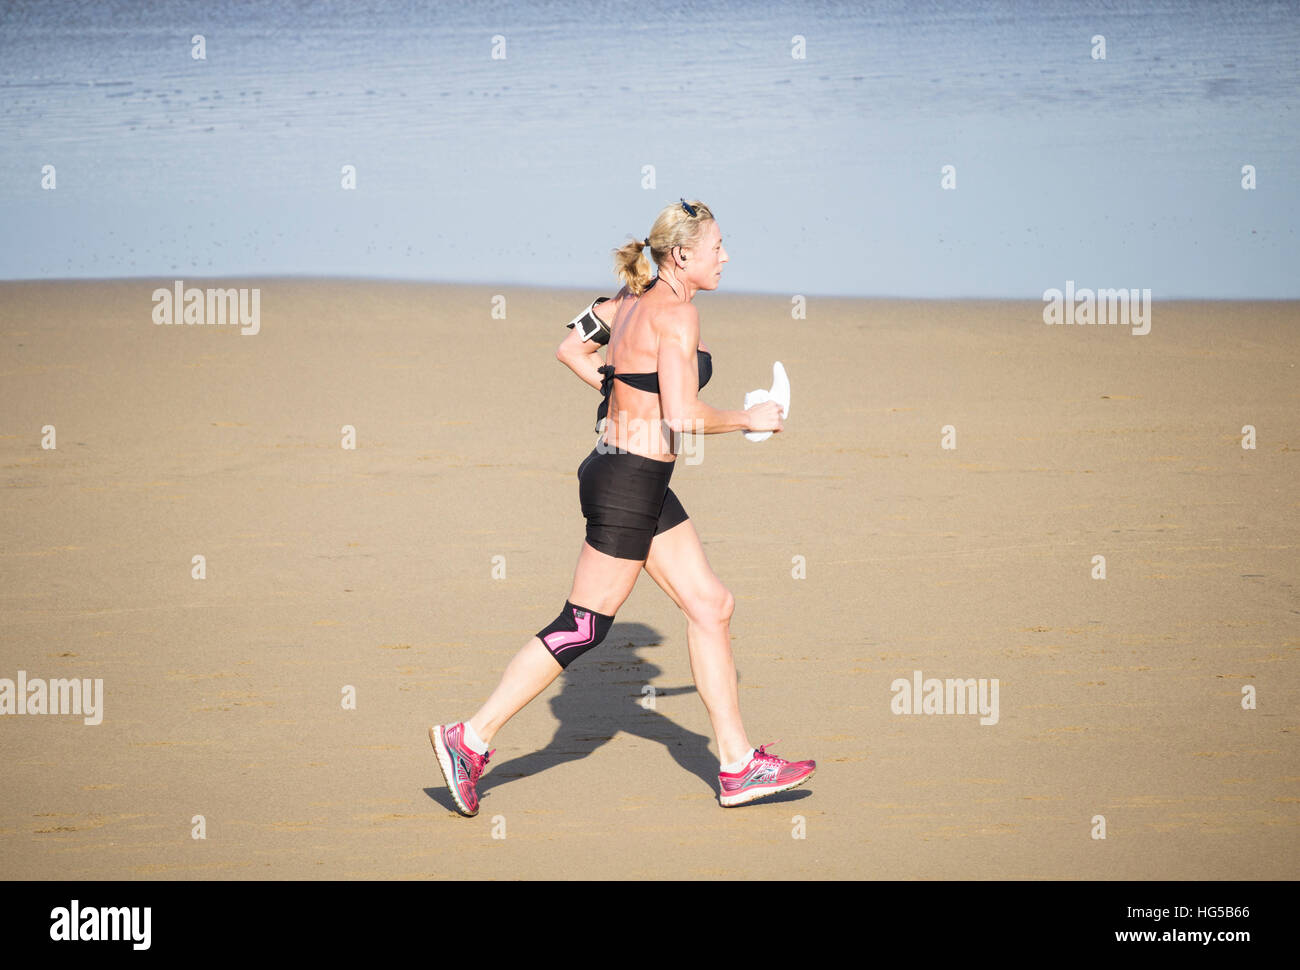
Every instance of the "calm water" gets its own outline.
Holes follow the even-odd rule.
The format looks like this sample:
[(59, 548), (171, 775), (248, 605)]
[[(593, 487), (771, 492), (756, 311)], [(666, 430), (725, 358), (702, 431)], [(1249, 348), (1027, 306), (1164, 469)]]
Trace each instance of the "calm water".
[[(0, 278), (309, 274), (610, 287), (609, 249), (648, 230), (660, 205), (679, 196), (702, 198), (716, 211), (731, 257), (723, 290), (818, 294), (1029, 297), (1062, 285), (1151, 287), (1155, 297), (1299, 297), (1300, 3), (1187, 1), (1122, 6), (1109, 3), (733, 3), (656, 6), (569, 0), (546, 3), (366, 4), (352, 0), (294, 3), (166, 2), (4, 2), (0, 15)], [(339, 189), (342, 165), (357, 166), (358, 189)], [(956, 165), (957, 190), (940, 190), (941, 166)], [(1258, 189), (1242, 191), (1242, 165), (1256, 166)], [(57, 190), (41, 190), (42, 166), (56, 166)], [(192, 35), (206, 38), (206, 61), (191, 58)], [(1092, 35), (1105, 35), (1106, 60), (1091, 57)], [(806, 37), (806, 59), (791, 58), (793, 35)], [(495, 34), (505, 36), (505, 59), (491, 59)], [(648, 164), (658, 184), (643, 189)]]

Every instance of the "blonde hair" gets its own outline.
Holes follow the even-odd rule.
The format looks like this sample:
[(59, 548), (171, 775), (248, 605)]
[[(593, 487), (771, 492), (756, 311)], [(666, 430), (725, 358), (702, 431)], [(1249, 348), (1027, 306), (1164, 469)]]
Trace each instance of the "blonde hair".
[(687, 200), (697, 213), (693, 217), (684, 209), (681, 202), (670, 203), (662, 208), (646, 240), (629, 242), (613, 250), (614, 272), (628, 287), (631, 294), (640, 295), (650, 281), (650, 265), (643, 252), (646, 245), (650, 246), (650, 256), (656, 265), (676, 246), (690, 248), (697, 244), (706, 222), (715, 221), (711, 210), (699, 200)]

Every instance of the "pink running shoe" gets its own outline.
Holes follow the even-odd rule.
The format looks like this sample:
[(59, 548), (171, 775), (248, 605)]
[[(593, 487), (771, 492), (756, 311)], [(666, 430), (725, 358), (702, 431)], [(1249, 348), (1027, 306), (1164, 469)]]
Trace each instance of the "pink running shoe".
[(732, 807), (796, 787), (808, 781), (817, 769), (815, 761), (790, 762), (766, 752), (766, 748), (780, 742), (771, 742), (760, 747), (749, 762), (739, 773), (719, 772), (720, 802), (723, 807)]
[(439, 764), (459, 812), (464, 815), (472, 817), (478, 813), (479, 805), (476, 785), (495, 749), (481, 756), (470, 749), (464, 742), (464, 722), (453, 725), (438, 725), (430, 728), (429, 733)]

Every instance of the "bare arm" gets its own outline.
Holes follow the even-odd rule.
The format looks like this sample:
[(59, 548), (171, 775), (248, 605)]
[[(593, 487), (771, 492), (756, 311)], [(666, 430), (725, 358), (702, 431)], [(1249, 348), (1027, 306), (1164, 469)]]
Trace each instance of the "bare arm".
[(689, 303), (666, 310), (659, 342), (658, 373), (661, 406), (665, 423), (670, 431), (703, 434), (723, 433), (740, 430), (750, 430), (750, 414), (743, 410), (722, 410), (714, 408), (698, 399), (698, 368), (696, 352), (699, 341), (699, 321), (697, 309)]
[[(597, 370), (605, 363), (599, 352), (603, 345), (593, 340), (584, 340), (575, 327), (557, 348), (556, 355), (557, 359), (566, 365), (583, 381), (597, 390), (601, 388), (601, 376)], [(597, 317), (607, 325), (612, 324), (622, 297), (626, 291), (626, 287), (617, 296), (597, 306), (593, 311)]]
[(600, 353), (601, 345), (589, 340), (584, 341), (574, 329), (557, 348), (556, 357), (586, 383), (599, 391), (601, 384), (601, 376), (597, 370), (604, 362)]

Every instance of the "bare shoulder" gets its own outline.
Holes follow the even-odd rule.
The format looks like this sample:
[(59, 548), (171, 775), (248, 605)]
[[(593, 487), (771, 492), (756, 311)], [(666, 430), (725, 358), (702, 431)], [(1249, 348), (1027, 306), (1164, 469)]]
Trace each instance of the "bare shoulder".
[(699, 341), (700, 330), (698, 309), (691, 303), (673, 303), (662, 308), (658, 313), (657, 322), (661, 339), (665, 338), (679, 340), (687, 349), (694, 349)]
[(615, 320), (622, 302), (631, 292), (625, 284), (614, 296), (596, 306), (592, 311), (608, 327)]

